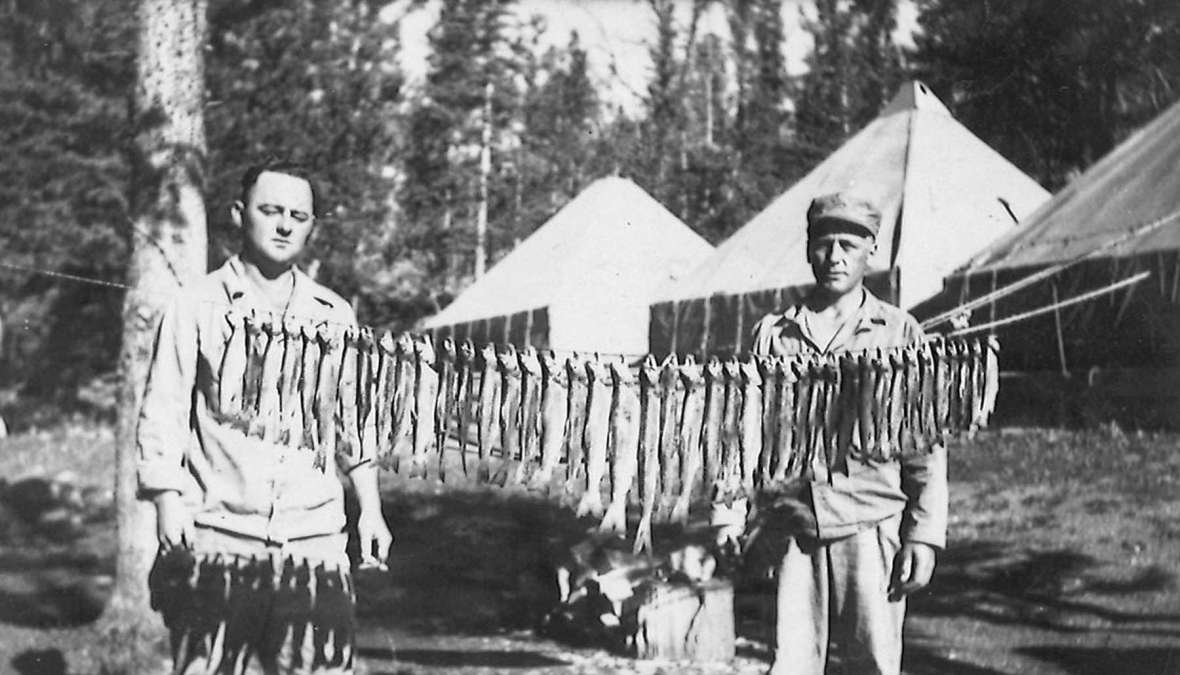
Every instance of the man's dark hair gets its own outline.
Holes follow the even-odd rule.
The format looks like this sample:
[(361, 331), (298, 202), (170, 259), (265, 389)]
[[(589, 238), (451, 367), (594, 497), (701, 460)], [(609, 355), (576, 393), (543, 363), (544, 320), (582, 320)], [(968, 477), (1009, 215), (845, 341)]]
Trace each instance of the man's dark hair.
[(270, 158), (260, 163), (248, 167), (241, 178), (241, 184), (240, 198), (243, 203), (247, 203), (250, 191), (257, 182), (260, 175), (265, 172), (281, 173), (303, 179), (308, 183), (311, 192), (313, 215), (319, 215), (316, 183), (311, 174), (310, 168), (305, 164), (290, 160), (278, 158)]

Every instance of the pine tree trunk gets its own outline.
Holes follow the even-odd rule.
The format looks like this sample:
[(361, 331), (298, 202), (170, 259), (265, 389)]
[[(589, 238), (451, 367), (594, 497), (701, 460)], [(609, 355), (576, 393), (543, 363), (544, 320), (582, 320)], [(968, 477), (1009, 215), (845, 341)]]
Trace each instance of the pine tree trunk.
[(204, 68), (202, 51), (206, 33), (206, 0), (138, 0), (137, 79), (134, 100), (135, 138), (131, 153), (133, 171), (131, 185), (132, 251), (128, 271), (129, 290), (124, 301), (122, 347), (119, 363), (121, 377), (116, 442), (117, 562), (114, 591), (103, 618), (109, 633), (144, 650), (151, 641), (142, 638), (161, 635), (161, 627), (149, 605), (147, 576), (156, 548), (153, 506), (136, 498), (135, 430), (160, 310), (177, 289), (206, 271), (206, 219), (204, 198), (205, 140), (203, 121)]

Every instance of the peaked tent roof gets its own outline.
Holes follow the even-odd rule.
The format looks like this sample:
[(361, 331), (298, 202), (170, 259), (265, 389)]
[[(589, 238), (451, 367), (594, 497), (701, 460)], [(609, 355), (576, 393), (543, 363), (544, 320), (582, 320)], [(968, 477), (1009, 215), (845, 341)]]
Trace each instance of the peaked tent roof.
[(883, 214), (877, 252), (870, 261), (870, 270), (879, 271), (900, 267), (900, 304), (907, 308), (940, 291), (944, 277), (1049, 197), (1049, 193), (953, 119), (943, 104), (920, 81), (905, 84), (879, 116), (735, 233), (683, 281), (666, 288), (661, 299), (678, 300), (813, 284), (812, 274), (806, 262), (806, 211), (813, 197), (846, 189), (875, 201)]
[[(712, 246), (632, 181), (618, 177), (605, 177), (592, 183), (460, 295), (440, 313), (425, 320), (424, 328), (447, 326), (549, 306), (551, 326), (557, 319), (554, 315), (588, 314), (601, 307), (640, 306), (644, 338), (640, 350), (646, 349), (647, 307), (652, 302), (655, 290), (683, 276), (714, 250)], [(613, 327), (601, 324), (597, 330), (610, 331)]]
[(1174, 222), (1137, 237), (1126, 236), (1132, 229), (1180, 211), (1180, 106), (1178, 102), (1124, 141), (1025, 220), (1020, 228), (1001, 238), (972, 258), (964, 268), (969, 271), (1043, 265), (1069, 260), (1109, 244), (1111, 249), (1103, 252), (1106, 257), (1126, 256), (1156, 251), (1180, 249), (1180, 227)]

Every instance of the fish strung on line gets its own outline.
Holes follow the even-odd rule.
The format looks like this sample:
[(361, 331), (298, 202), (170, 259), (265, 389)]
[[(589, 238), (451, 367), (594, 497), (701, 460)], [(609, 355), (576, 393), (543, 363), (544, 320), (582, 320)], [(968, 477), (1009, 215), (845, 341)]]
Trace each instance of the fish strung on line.
[(304, 345), (301, 328), (297, 320), (289, 316), (284, 316), (282, 320), (283, 346), (283, 354), (281, 370), (280, 418), (278, 436), (278, 443), (288, 446), (299, 447), (302, 436), (303, 425), (300, 392), (300, 384)]
[(248, 433), (251, 424), (257, 415), (262, 371), (264, 366), (266, 349), (269, 343), (270, 337), (263, 327), (264, 319), (261, 312), (253, 311), (246, 317), (245, 325), (249, 348), (244, 383), (241, 416), (238, 421), (244, 433)]
[(809, 419), (813, 395), (813, 382), (808, 361), (798, 355), (790, 361), (795, 399), (794, 418), (791, 454), (794, 463), (792, 475), (810, 474), (812, 470), (812, 456), (810, 439), (812, 431)]
[(859, 417), (859, 398), (860, 374), (856, 357), (845, 352), (839, 355), (837, 365), (839, 369), (838, 414), (834, 464), (839, 470), (847, 471), (848, 461), (856, 435), (856, 428)]
[(670, 521), (687, 526), (690, 507), (702, 469), (702, 427), (704, 420), (706, 401), (706, 387), (703, 366), (696, 363), (690, 354), (678, 368), (681, 385), (684, 391), (680, 421), (678, 445), (680, 452), (680, 461), (679, 492), (671, 509)]
[(762, 406), (763, 384), (756, 359), (748, 359), (740, 363), (740, 371), (742, 390), (742, 405), (739, 418), (740, 460), (740, 494), (747, 497), (753, 497), (755, 493), (756, 474), (759, 464), (759, 456), (762, 450)]
[(391, 436), (393, 445), (390, 454), (390, 465), (393, 471), (397, 472), (402, 458), (413, 454), (413, 441), (414, 417), (416, 410), (416, 402), (414, 398), (417, 358), (412, 337), (407, 333), (402, 333), (396, 341), (396, 363), (394, 367), (394, 375), (395, 385), (393, 403), (393, 415)]
[(878, 459), (884, 461), (891, 459), (902, 452), (902, 443), (901, 434), (905, 413), (905, 405), (906, 401), (905, 390), (906, 374), (903, 362), (898, 351), (890, 349), (889, 354), (890, 380), (889, 430), (890, 452), (883, 453)]
[(912, 345), (902, 350), (901, 355), (903, 365), (905, 372), (905, 403), (900, 440), (901, 444), (901, 455), (906, 456), (916, 456), (926, 450), (928, 446), (920, 433), (921, 397), (921, 384), (919, 378), (918, 348)]
[(588, 375), (583, 363), (576, 353), (566, 361), (569, 385), (568, 396), (567, 423), (565, 437), (565, 455), (567, 462), (565, 482), (565, 494), (576, 504), (575, 498), (583, 488), (586, 475), (584, 445), (584, 436), (587, 420), (587, 408), (589, 396)]
[(374, 401), (377, 446), (374, 450), (381, 467), (388, 469), (392, 465), (394, 400), (397, 386), (396, 373), (396, 343), (390, 332), (385, 332), (378, 341), (378, 370)]
[(499, 408), (498, 401), (501, 389), (498, 375), (496, 351), (493, 345), (487, 344), (480, 350), (480, 360), (482, 364), (477, 412), (478, 452), (478, 460), (476, 472), (477, 483), (486, 484), (491, 480), (491, 451), (494, 442), (493, 435), (498, 426)]
[(304, 350), (300, 377), (302, 418), (303, 422), (302, 437), (302, 447), (314, 450), (320, 447), (317, 438), (319, 433), (318, 416), (316, 400), (320, 379), (319, 374), (321, 367), (321, 345), (316, 326), (306, 321), (301, 326)]
[(725, 403), (722, 421), (721, 442), (722, 453), (720, 474), (715, 490), (714, 501), (722, 501), (729, 507), (738, 495), (741, 478), (741, 444), (739, 427), (741, 415), (742, 392), (740, 366), (734, 357), (723, 363), (723, 371), (725, 375)]
[(773, 463), (778, 437), (779, 418), (778, 411), (781, 379), (775, 359), (764, 358), (758, 360), (759, 373), (763, 383), (762, 390), (762, 410), (761, 414), (762, 434), (762, 447), (760, 451), (757, 475), (759, 488), (772, 482)]
[(249, 351), (248, 331), (246, 325), (247, 316), (231, 306), (224, 317), (229, 332), (218, 372), (218, 413), (222, 419), (235, 425), (242, 417), (242, 401)]
[(563, 452), (569, 402), (569, 377), (564, 360), (559, 360), (552, 350), (548, 350), (542, 355), (541, 362), (543, 386), (541, 409), (540, 468), (534, 473), (529, 482), (530, 489), (539, 490), (548, 490), (557, 469), (564, 456)]
[(875, 461), (882, 461), (893, 453), (892, 438), (890, 434), (891, 426), (891, 409), (893, 379), (887, 350), (877, 349), (874, 353), (872, 361), (875, 373), (875, 396), (876, 444), (866, 456)]
[(610, 425), (611, 391), (608, 371), (596, 354), (594, 359), (586, 362), (585, 366), (590, 386), (587, 416), (584, 438), (584, 446), (586, 454), (587, 482), (576, 512), (577, 517), (590, 516), (601, 518), (605, 512), (602, 500), (602, 483), (606, 473), (608, 440)]
[(659, 483), (660, 400), (662, 393), (660, 382), (660, 369), (653, 356), (649, 354), (642, 363), (639, 374), (641, 402), (640, 415), (640, 444), (637, 452), (638, 462), (639, 494), (641, 505), (641, 514), (632, 553), (652, 552), (652, 527)]
[(820, 415), (823, 428), (822, 443), (825, 463), (830, 467), (836, 466), (836, 458), (838, 451), (838, 439), (840, 408), (841, 372), (838, 366), (838, 361), (829, 356), (824, 362), (821, 371), (824, 382), (823, 410)]
[(469, 477), (468, 452), (470, 429), (475, 408), (479, 399), (477, 384), (478, 374), (475, 348), (471, 340), (465, 340), (459, 347), (456, 363), (458, 374), (455, 406), (457, 410), (456, 431), (461, 467), (465, 477)]
[(660, 375), (660, 382), (662, 393), (660, 405), (660, 436), (659, 443), (660, 487), (661, 500), (657, 506), (656, 517), (664, 522), (670, 519), (672, 507), (675, 500), (679, 470), (677, 463), (679, 455), (678, 447), (680, 419), (682, 408), (683, 386), (680, 380), (679, 369), (675, 355), (670, 355), (663, 364)]
[(350, 458), (359, 457), (361, 453), (360, 424), (358, 405), (358, 351), (356, 347), (359, 331), (355, 326), (348, 326), (341, 332), (342, 344), (337, 396), (338, 402), (337, 411), (340, 417), (338, 428), (347, 451), (338, 453)]
[(357, 333), (355, 342), (357, 383), (356, 402), (360, 444), (357, 454), (352, 458), (354, 463), (373, 458), (376, 454), (377, 440), (376, 434), (377, 426), (376, 419), (377, 415), (376, 394), (379, 379), (380, 351), (372, 329), (368, 327), (361, 327)]
[(599, 531), (622, 535), (626, 533), (626, 509), (638, 466), (638, 458), (640, 427), (640, 401), (638, 387), (630, 370), (621, 360), (613, 360), (609, 365), (612, 391), (610, 419), (609, 464), (611, 497), (599, 527)]
[(875, 408), (877, 381), (877, 371), (872, 362), (872, 355), (867, 352), (860, 352), (856, 358), (856, 365), (859, 388), (857, 394), (857, 438), (859, 442), (858, 455), (864, 458), (871, 457), (877, 442), (875, 414)]
[(434, 414), (435, 446), (438, 456), (437, 469), (440, 482), (446, 482), (446, 444), (451, 420), (455, 413), (456, 393), (458, 378), (456, 370), (456, 351), (453, 339), (445, 336), (440, 345), (435, 368), (438, 373), (438, 392), (436, 397)]
[(435, 417), (439, 386), (439, 373), (433, 368), (437, 357), (429, 334), (413, 341), (413, 346), (415, 358), (413, 415), (412, 450), (409, 474), (409, 478), (425, 478), (427, 474), (427, 467), (435, 437)]
[(316, 389), (315, 407), (317, 424), (314, 467), (325, 471), (329, 458), (335, 457), (337, 437), (335, 417), (343, 341), (341, 331), (325, 324), (317, 329), (316, 338), (320, 348), (321, 358)]
[(994, 412), (999, 389), (999, 373), (998, 354), (1000, 347), (997, 337), (993, 334), (988, 336), (984, 354), (984, 391), (982, 408), (983, 412), (983, 424), (986, 424)]
[(505, 346), (505, 351), (498, 353), (497, 358), (501, 379), (500, 402), (500, 413), (501, 445), (500, 460), (492, 474), (490, 481), (494, 486), (504, 486), (517, 465), (520, 454), (522, 375), (518, 355), (514, 346), (510, 343)]
[(721, 475), (721, 461), (722, 457), (721, 438), (725, 407), (725, 380), (722, 363), (714, 356), (708, 359), (704, 367), (705, 385), (705, 407), (701, 435), (701, 447), (703, 470), (703, 483), (710, 499), (714, 497), (715, 487)]
[(794, 371), (786, 359), (776, 359), (774, 366), (776, 378), (779, 382), (779, 393), (775, 424), (777, 435), (773, 451), (772, 472), (772, 483), (776, 486), (783, 484), (794, 475), (797, 468), (797, 457), (795, 453), (796, 418), (795, 413), (795, 393), (797, 385)]
[(541, 460), (540, 437), (542, 385), (541, 365), (535, 348), (530, 345), (520, 352), (519, 358), (521, 374), (521, 422), (520, 435), (521, 457), (513, 482), (518, 485), (527, 485), (538, 468)]
[(261, 327), (265, 346), (259, 378), (257, 412), (248, 422), (247, 435), (277, 443), (278, 437), (280, 383), (282, 371), (283, 347), (284, 338), (279, 317), (268, 313), (261, 316)]

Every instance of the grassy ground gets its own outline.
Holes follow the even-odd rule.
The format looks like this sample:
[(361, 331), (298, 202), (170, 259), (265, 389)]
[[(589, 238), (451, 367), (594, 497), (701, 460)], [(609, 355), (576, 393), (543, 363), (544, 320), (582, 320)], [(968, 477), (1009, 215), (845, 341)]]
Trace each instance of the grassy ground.
[[(952, 447), (951, 545), (940, 561), (934, 585), (911, 603), (905, 668), (907, 673), (1180, 673), (1180, 594), (1173, 565), (1180, 556), (1179, 436), (1123, 434), (1114, 429), (1079, 433), (1004, 429)], [(692, 672), (678, 665), (641, 663), (596, 649), (578, 648), (537, 637), (531, 628), (549, 600), (552, 559), (585, 529), (567, 510), (515, 491), (467, 489), (394, 479), (387, 481), (387, 511), (398, 538), (389, 574), (359, 573), (360, 656), (370, 673), (494, 673)], [(11, 486), (49, 477), (88, 488), (82, 520), (29, 522), (18, 509), (0, 508), (0, 673), (94, 673), (92, 624), (109, 589), (114, 527), (104, 500), (113, 466), (110, 431), (75, 429), (0, 440), (0, 473)], [(755, 615), (742, 612), (738, 663), (697, 672), (759, 672), (765, 668), (764, 626)]]

